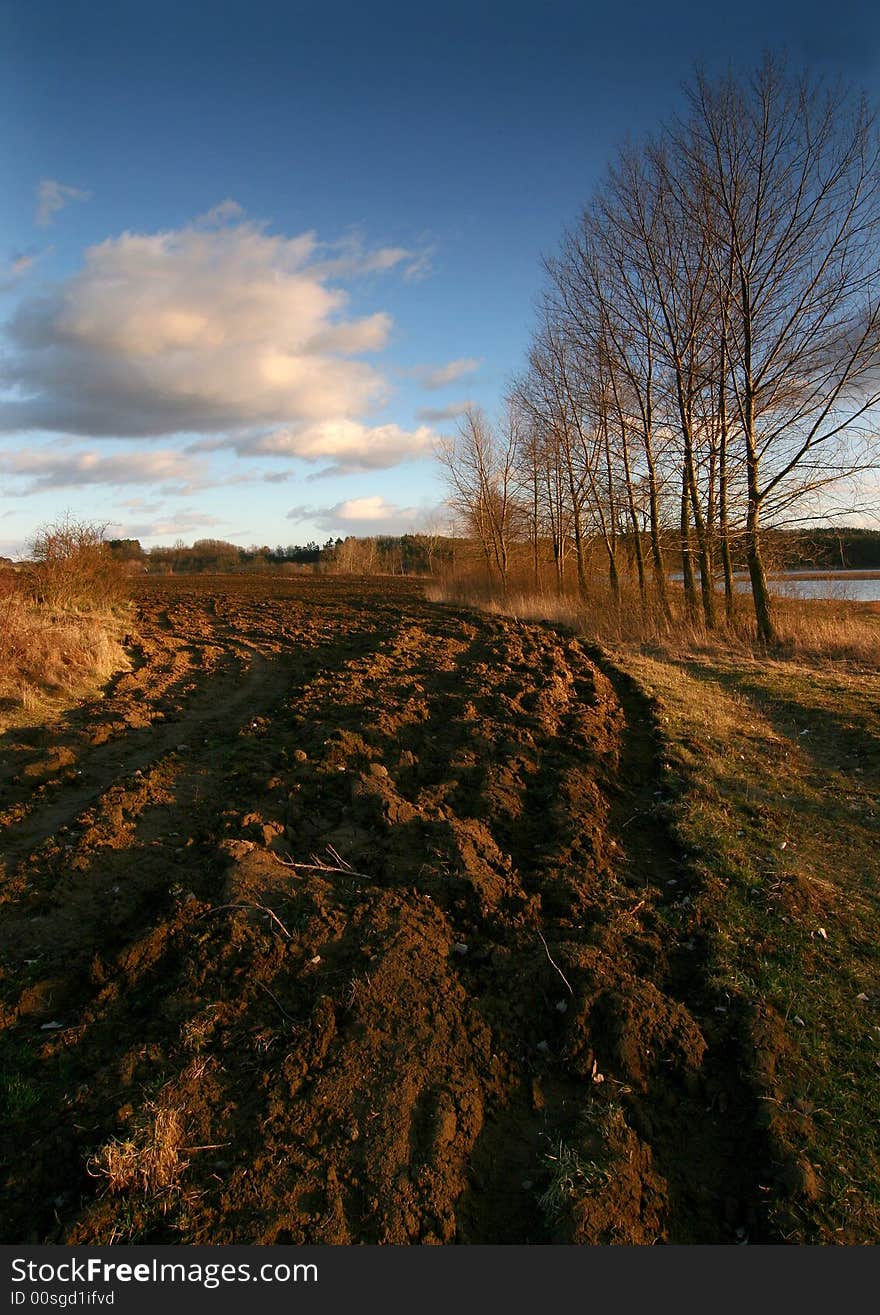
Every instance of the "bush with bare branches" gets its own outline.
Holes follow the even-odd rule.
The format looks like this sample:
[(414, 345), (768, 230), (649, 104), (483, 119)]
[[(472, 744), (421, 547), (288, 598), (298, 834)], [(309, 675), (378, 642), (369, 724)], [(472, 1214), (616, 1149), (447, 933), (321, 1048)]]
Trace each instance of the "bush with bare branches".
[(105, 527), (75, 518), (69, 515), (40, 528), (30, 542), (30, 552), (34, 564), (29, 579), (36, 601), (53, 610), (97, 612), (110, 611), (125, 599), (128, 587), (128, 573), (124, 563), (112, 553), (104, 537)]

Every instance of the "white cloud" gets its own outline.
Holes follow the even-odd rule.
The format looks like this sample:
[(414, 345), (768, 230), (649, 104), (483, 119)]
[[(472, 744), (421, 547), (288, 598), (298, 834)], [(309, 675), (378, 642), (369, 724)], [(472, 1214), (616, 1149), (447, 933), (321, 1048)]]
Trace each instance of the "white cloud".
[(90, 193), (81, 189), (63, 184), (53, 179), (42, 179), (37, 188), (37, 199), (36, 222), (40, 227), (47, 227), (52, 223), (54, 214), (63, 208), (71, 201), (85, 201), (90, 199)]
[[(344, 419), (282, 429), (255, 435), (243, 436), (234, 442), (235, 450), (241, 455), (290, 456), (311, 462), (331, 462), (330, 466), (320, 474), (339, 474), (362, 470), (387, 469), (405, 460), (428, 456), (433, 450), (436, 440), (435, 432), (425, 425), (409, 431), (396, 424), (368, 426), (358, 421)], [(192, 450), (228, 445), (225, 441), (218, 443), (195, 443)]]
[(288, 237), (270, 235), (259, 225), (240, 221), (237, 203), (226, 200), (188, 228), (153, 234), (126, 233), (87, 249), (82, 271), (45, 294), (24, 299), (7, 326), (10, 349), (0, 361), (0, 384), (8, 394), (0, 404), (0, 430), (127, 438), (185, 434), (205, 435), (198, 448), (231, 447), (243, 454), (280, 453), (315, 461), (327, 458), (348, 469), (378, 468), (430, 449), (428, 430), (366, 425), (359, 417), (387, 400), (389, 388), (380, 370), (359, 356), (385, 348), (392, 319), (383, 312), (347, 318), (347, 293), (330, 280), (384, 271), (405, 263), (413, 254), (401, 247), (367, 251), (356, 235), (334, 245), (320, 244), (314, 232)]
[(475, 372), (481, 364), (480, 360), (476, 358), (459, 358), (439, 366), (422, 365), (414, 367), (411, 372), (421, 383), (427, 389), (438, 389), (444, 387), (466, 375)]
[(322, 531), (341, 534), (368, 536), (380, 534), (397, 535), (410, 532), (415, 532), (433, 522), (438, 510), (435, 506), (401, 507), (389, 502), (383, 495), (367, 495), (340, 502), (330, 507), (298, 506), (290, 509), (286, 518), (298, 522), (311, 522)]
[(337, 516), (340, 521), (362, 523), (366, 522), (385, 521), (399, 514), (399, 509), (387, 501), (381, 494), (348, 500), (338, 504)]

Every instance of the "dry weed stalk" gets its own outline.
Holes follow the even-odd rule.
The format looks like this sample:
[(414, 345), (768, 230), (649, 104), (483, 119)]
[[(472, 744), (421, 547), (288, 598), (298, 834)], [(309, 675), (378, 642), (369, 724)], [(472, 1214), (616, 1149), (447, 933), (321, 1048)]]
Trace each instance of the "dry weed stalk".
[(291, 934), (280, 919), (270, 907), (258, 902), (235, 902), (214, 907), (197, 916), (200, 918), (223, 911), (246, 909), (252, 909), (263, 913), (270, 919), (280, 931), (286, 940), (292, 940)]
[(543, 945), (548, 959), (550, 963), (557, 973), (572, 996), (574, 996), (573, 988), (559, 966), (551, 956), (546, 940), (539, 929), (537, 934)]
[(304, 863), (281, 857), (273, 852), (272, 856), (277, 863), (287, 869), (298, 871), (343, 875), (369, 881), (371, 877), (367, 874), (354, 870), (348, 862), (338, 854), (332, 845), (327, 845), (327, 852), (333, 861), (329, 864), (323, 862), (318, 856), (313, 854), (311, 863)]

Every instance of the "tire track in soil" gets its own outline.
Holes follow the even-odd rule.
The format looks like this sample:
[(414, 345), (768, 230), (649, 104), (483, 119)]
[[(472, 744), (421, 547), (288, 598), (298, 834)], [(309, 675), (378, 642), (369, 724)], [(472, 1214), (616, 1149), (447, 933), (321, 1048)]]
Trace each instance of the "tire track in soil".
[(655, 913), (666, 914), (661, 925), (656, 916), (650, 918), (653, 928), (672, 933), (664, 970), (656, 982), (696, 1020), (707, 1046), (696, 1082), (690, 1081), (684, 1090), (664, 1090), (663, 1071), (644, 1093), (632, 1092), (627, 1101), (629, 1119), (651, 1147), (654, 1162), (666, 1180), (670, 1203), (670, 1226), (679, 1241), (702, 1243), (725, 1241), (763, 1243), (780, 1241), (768, 1228), (764, 1185), (773, 1179), (773, 1156), (757, 1095), (745, 1077), (753, 1068), (744, 1022), (738, 1015), (736, 1002), (712, 989), (707, 965), (710, 932), (695, 921), (694, 906), (700, 887), (667, 821), (672, 800), (663, 785), (662, 759), (650, 701), (632, 680), (595, 649), (586, 650), (613, 685), (626, 721), (619, 775), (626, 789), (612, 801), (610, 821), (629, 870), (647, 888), (660, 893)]
[(64, 782), (53, 800), (42, 802), (34, 817), (27, 813), (10, 821), (6, 828), (2, 875), (12, 871), (19, 860), (64, 826), (69, 826), (87, 808), (98, 802), (108, 787), (119, 780), (155, 764), (187, 739), (225, 729), (243, 716), (265, 711), (283, 692), (284, 673), (277, 670), (270, 659), (255, 652), (249, 662), (215, 673), (193, 707), (178, 721), (129, 731), (123, 740), (115, 740), (78, 759), (84, 765), (76, 769), (76, 780)]
[[(101, 765), (101, 787), (62, 785), (20, 824), (19, 888), (3, 912), (5, 1046), (43, 1088), (35, 1107), (16, 1110), (6, 1142), (6, 1235), (52, 1241), (320, 1242), (731, 1241), (748, 1225), (760, 1146), (751, 1135), (753, 1112), (725, 1050), (733, 1030), (703, 990), (699, 945), (689, 946), (686, 907), (669, 920), (669, 881), (687, 874), (655, 807), (656, 762), (639, 700), (577, 644), (554, 631), (426, 605), (402, 582), (151, 582), (142, 608), (147, 660), (135, 674), (150, 714), (164, 697), (160, 681), (151, 703), (149, 671), (170, 644), (250, 647), (250, 671), (239, 689), (221, 651), (178, 723), (120, 733), (82, 758)], [(88, 1176), (86, 1162), (117, 1139), (146, 1149), (158, 1108), (182, 1110), (187, 1133), (177, 1175), (148, 1194)], [(23, 966), (24, 911), (42, 942), (39, 964)], [(65, 852), (54, 828), (78, 809), (87, 821)], [(283, 866), (314, 855), (343, 857), (324, 872)], [(56, 1012), (66, 1026), (54, 1034), (38, 1030)]]

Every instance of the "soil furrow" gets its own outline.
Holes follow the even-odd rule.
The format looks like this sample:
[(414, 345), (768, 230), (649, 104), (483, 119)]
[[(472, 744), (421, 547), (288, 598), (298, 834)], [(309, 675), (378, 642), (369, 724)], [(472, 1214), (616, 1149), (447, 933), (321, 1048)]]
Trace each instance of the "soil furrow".
[(633, 878), (659, 895), (656, 903), (646, 899), (642, 922), (650, 926), (649, 938), (661, 935), (665, 945), (665, 965), (654, 981), (687, 1010), (707, 1043), (698, 1076), (683, 1089), (671, 1083), (662, 1067), (644, 1092), (630, 1095), (633, 1125), (644, 1131), (656, 1164), (668, 1183), (673, 1224), (679, 1240), (708, 1243), (723, 1241), (771, 1242), (779, 1240), (767, 1233), (761, 1184), (772, 1178), (772, 1156), (756, 1093), (744, 1077), (752, 1068), (744, 1044), (738, 1001), (712, 987), (706, 964), (706, 933), (695, 921), (694, 899), (698, 895), (697, 880), (667, 821), (673, 786), (666, 781), (648, 700), (628, 678), (597, 654), (596, 658), (614, 686), (627, 721), (619, 772), (626, 791), (612, 805), (610, 823)]

